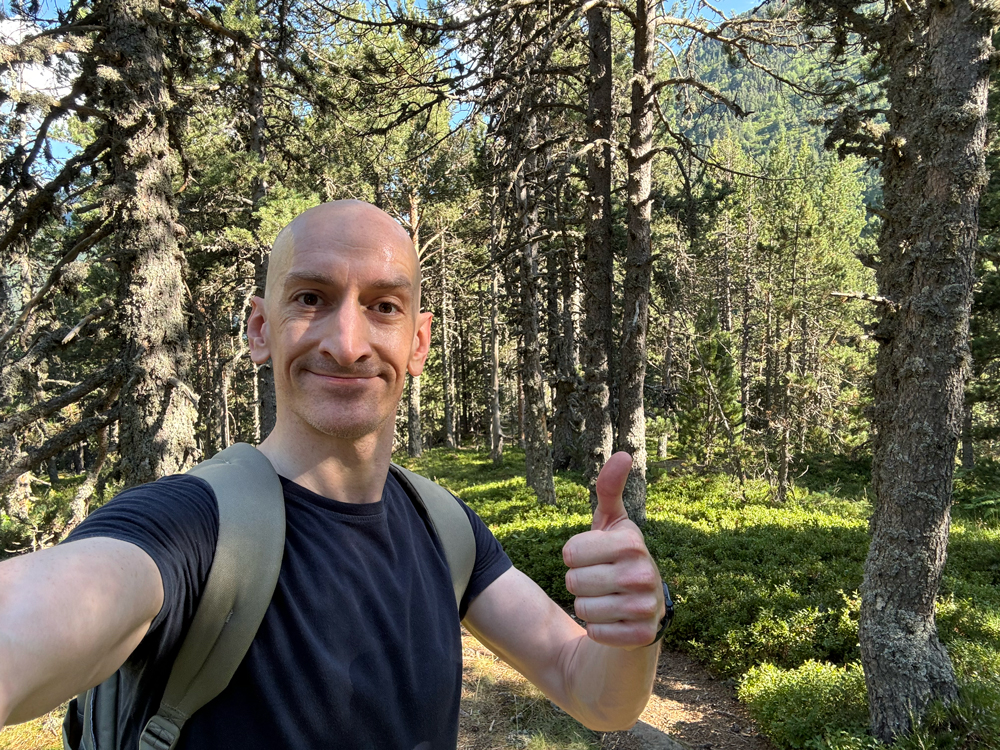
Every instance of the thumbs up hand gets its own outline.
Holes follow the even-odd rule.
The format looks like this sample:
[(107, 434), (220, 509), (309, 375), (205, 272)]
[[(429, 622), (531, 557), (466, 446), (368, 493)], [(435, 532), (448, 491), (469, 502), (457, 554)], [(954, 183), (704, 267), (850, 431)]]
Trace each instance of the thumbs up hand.
[(586, 622), (588, 637), (598, 643), (630, 649), (645, 646), (652, 642), (665, 611), (662, 587), (659, 571), (645, 545), (641, 531), (627, 516), (622, 498), (623, 489), (632, 465), (631, 456), (623, 451), (613, 455), (601, 470), (596, 485), (598, 505), (594, 513), (591, 531), (578, 534), (570, 539), (563, 548), (563, 559), (569, 569), (566, 575), (567, 590), (576, 596), (575, 611), (578, 617)]

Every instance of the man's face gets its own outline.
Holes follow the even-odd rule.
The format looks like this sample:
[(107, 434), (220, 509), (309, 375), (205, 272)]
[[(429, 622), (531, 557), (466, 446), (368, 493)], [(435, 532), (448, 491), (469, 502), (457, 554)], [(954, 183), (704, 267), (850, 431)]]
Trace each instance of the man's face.
[(343, 202), (318, 207), (297, 218), (276, 244), (269, 269), (266, 301), (256, 298), (248, 329), (252, 359), (258, 364), (272, 359), (279, 424), (290, 420), (289, 427), (311, 429), (333, 437), (355, 440), (391, 427), (407, 373), (420, 375), (429, 349), (431, 314), (419, 312), (419, 263), (404, 231), (384, 213), (366, 204)]

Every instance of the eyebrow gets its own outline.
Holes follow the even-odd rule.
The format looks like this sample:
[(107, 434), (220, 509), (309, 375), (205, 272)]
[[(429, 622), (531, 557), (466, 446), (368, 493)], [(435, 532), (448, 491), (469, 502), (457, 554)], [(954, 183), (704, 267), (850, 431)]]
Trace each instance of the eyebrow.
[[(309, 282), (327, 286), (333, 286), (337, 285), (337, 279), (321, 272), (309, 271), (299, 271), (297, 272), (289, 272), (286, 276), (284, 285), (286, 289), (298, 282)], [(394, 277), (377, 279), (366, 285), (368, 288), (383, 291), (389, 291), (412, 290), (412, 280), (408, 277), (401, 275)]]

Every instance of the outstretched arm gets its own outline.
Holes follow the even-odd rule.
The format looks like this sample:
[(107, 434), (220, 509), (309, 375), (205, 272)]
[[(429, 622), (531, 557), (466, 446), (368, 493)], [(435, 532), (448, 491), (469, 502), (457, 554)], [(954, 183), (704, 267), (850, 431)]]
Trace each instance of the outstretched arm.
[(524, 574), (514, 569), (508, 570), (471, 603), (464, 623), (485, 645), (527, 677), (554, 702), (585, 725), (600, 732), (630, 728), (641, 714), (651, 693), (659, 650), (658, 645), (650, 646), (665, 610), (659, 570), (646, 549), (640, 530), (626, 516), (621, 494), (632, 462), (627, 453), (617, 453), (606, 464), (597, 482), (598, 504), (591, 531), (574, 536), (565, 546), (562, 554), (569, 569), (566, 578), (568, 590), (576, 596), (576, 615), (589, 624), (585, 631)]
[(7, 560), (0, 565), (0, 726), (26, 721), (55, 707), (67, 699), (103, 681), (117, 670), (142, 639), (163, 603), (163, 589), (159, 570), (147, 553), (131, 543), (105, 538), (94, 538), (77, 541)]

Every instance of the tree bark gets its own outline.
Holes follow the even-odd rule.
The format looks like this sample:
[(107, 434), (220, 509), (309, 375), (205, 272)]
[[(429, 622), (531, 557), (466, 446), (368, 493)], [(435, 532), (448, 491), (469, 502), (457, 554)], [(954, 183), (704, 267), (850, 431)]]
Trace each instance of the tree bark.
[(495, 266), (491, 286), (490, 315), (490, 339), (491, 353), (490, 368), (491, 386), (490, 390), (491, 402), (491, 459), (495, 467), (501, 465), (503, 460), (503, 438), (500, 405), (500, 361), (498, 301), (499, 293), (499, 270)]
[(758, 409), (750, 405), (750, 387), (752, 376), (752, 364), (750, 356), (750, 346), (752, 337), (751, 304), (756, 287), (752, 261), (757, 240), (754, 212), (754, 200), (755, 192), (752, 185), (748, 191), (747, 204), (747, 229), (743, 244), (743, 278), (741, 296), (741, 340), (739, 365), (740, 369), (740, 391), (744, 422), (750, 424), (757, 420)]
[[(524, 430), (527, 485), (535, 491), (541, 505), (554, 505), (556, 501), (553, 474), (552, 452), (549, 444), (540, 340), (537, 252), (537, 242), (534, 238), (539, 234), (537, 206), (533, 192), (528, 186), (525, 171), (530, 175), (534, 172), (535, 156), (529, 154), (515, 181), (521, 230), (520, 297), (520, 322), (522, 331), (520, 359), (524, 397)], [(531, 134), (535, 128), (529, 126), (527, 130)]]
[(195, 457), (193, 395), (186, 383), (191, 361), (183, 301), (187, 298), (182, 276), (182, 258), (176, 235), (177, 228), (172, 183), (174, 167), (167, 122), (172, 105), (164, 85), (164, 55), (158, 20), (162, 15), (157, 0), (112, 0), (109, 6), (106, 46), (117, 58), (119, 76), (103, 78), (106, 110), (116, 114), (110, 125), (113, 146), (110, 155), (111, 178), (119, 203), (113, 242), (122, 270), (118, 294), (118, 325), (123, 344), (125, 383), (121, 401), (119, 445), (125, 487), (149, 481), (185, 469)]
[(644, 403), (644, 386), (646, 366), (646, 343), (652, 264), (651, 237), (651, 198), (653, 145), (652, 141), (654, 114), (653, 90), (656, 4), (650, 0), (637, 0), (636, 6), (628, 163), (628, 227), (623, 306), (624, 317), (619, 360), (619, 380), (618, 447), (632, 455), (633, 464), (623, 496), (629, 518), (641, 526), (646, 522), (646, 461), (647, 457)]
[(613, 437), (609, 383), (612, 346), (613, 276), (613, 252), (611, 239), (612, 151), (611, 144), (613, 120), (612, 99), (612, 39), (608, 10), (598, 5), (587, 10), (589, 53), (589, 93), (587, 123), (590, 141), (587, 162), (587, 203), (582, 282), (583, 292), (583, 335), (580, 351), (583, 379), (581, 390), (581, 405), (585, 427), (583, 438), (583, 462), (590, 492), (591, 507), (597, 508), (596, 477), (612, 453)]
[[(553, 376), (550, 380), (553, 386), (553, 422), (552, 433), (553, 465), (555, 470), (566, 470), (574, 467), (578, 462), (580, 431), (577, 420), (578, 361), (576, 339), (576, 327), (573, 313), (575, 284), (572, 268), (574, 264), (572, 248), (566, 248), (560, 253), (553, 253), (550, 257), (551, 268), (549, 274), (550, 294), (555, 297), (556, 303), (550, 313), (553, 319), (550, 324), (549, 352)], [(562, 263), (556, 263), (558, 257)]]
[[(248, 69), (248, 113), (250, 121), (249, 151), (255, 156), (262, 171), (252, 179), (251, 212), (250, 224), (257, 247), (254, 262), (255, 295), (263, 298), (268, 267), (269, 249), (260, 237), (260, 223), (257, 212), (267, 195), (269, 187), (263, 171), (266, 161), (265, 140), (267, 122), (264, 107), (263, 53), (260, 49), (253, 51)], [(264, 439), (274, 427), (276, 418), (276, 402), (273, 370), (270, 361), (255, 370), (255, 400), (257, 412), (254, 427), (254, 439), (258, 442)]]
[(875, 381), (873, 480), (876, 496), (871, 545), (865, 566), (859, 634), (874, 736), (887, 742), (911, 729), (911, 716), (920, 717), (932, 700), (954, 701), (958, 691), (951, 661), (936, 632), (934, 604), (946, 558), (954, 464), (962, 420), (964, 384), (970, 361), (968, 342), (979, 198), (985, 182), (986, 106), (993, 17), (966, 0), (894, 7), (882, 40), (882, 51), (890, 70), (887, 89), (889, 130), (883, 165), (884, 218), (877, 275), (880, 294), (894, 303), (884, 306), (876, 335), (879, 346)]
[(449, 294), (447, 276), (447, 250), (443, 231), (440, 240), (441, 313), (442, 349), (442, 375), (444, 383), (444, 441), (446, 447), (452, 449), (456, 447), (455, 432), (455, 385), (451, 366), (449, 332)]
[[(420, 385), (420, 378), (407, 375), (409, 383), (407, 406), (408, 422), (408, 454), (412, 457), (419, 457), (423, 450), (423, 440), (421, 420)], [(420, 209), (419, 196), (412, 191), (409, 195), (409, 226), (411, 238), (418, 260), (423, 252), (420, 242)]]

